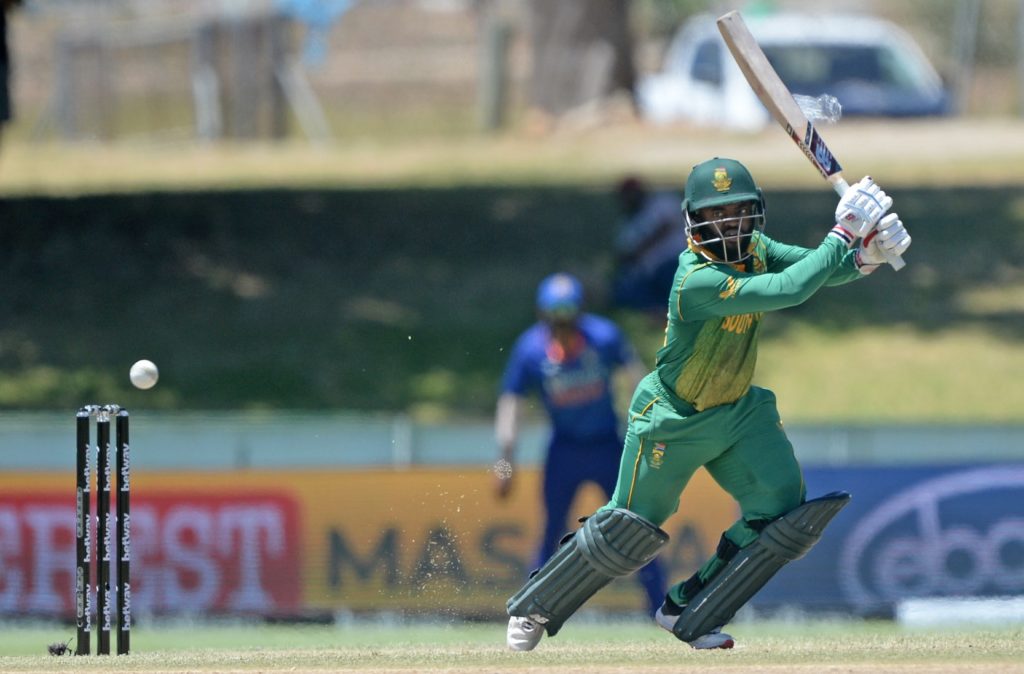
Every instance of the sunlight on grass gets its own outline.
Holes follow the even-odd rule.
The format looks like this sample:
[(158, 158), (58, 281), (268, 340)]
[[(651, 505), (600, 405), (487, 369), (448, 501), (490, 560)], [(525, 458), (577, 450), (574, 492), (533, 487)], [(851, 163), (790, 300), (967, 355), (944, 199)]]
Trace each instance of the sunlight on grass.
[(1011, 313), (1018, 314), (1024, 314), (1024, 283), (1009, 283), (1001, 285), (967, 289), (957, 294), (955, 301), (957, 308), (966, 314), (976, 316), (985, 316)]
[[(900, 422), (1009, 422), (1018, 420), (1024, 405), (1024, 389), (1016, 385), (1024, 376), (1024, 352), (1019, 341), (1010, 341), (978, 329), (965, 328), (928, 335), (906, 327), (860, 329), (840, 334), (821, 332), (803, 325), (761, 344), (755, 382), (775, 390), (783, 417), (789, 423), (827, 418), (837, 421)], [(845, 420), (841, 410), (848, 410)]]

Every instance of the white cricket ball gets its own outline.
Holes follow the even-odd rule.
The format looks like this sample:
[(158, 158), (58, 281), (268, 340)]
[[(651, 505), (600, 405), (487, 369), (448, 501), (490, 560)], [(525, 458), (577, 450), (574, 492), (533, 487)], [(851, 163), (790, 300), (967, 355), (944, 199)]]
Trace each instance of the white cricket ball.
[(142, 359), (133, 364), (130, 370), (130, 379), (133, 385), (140, 389), (147, 389), (151, 388), (157, 383), (159, 375), (157, 366), (150, 360)]

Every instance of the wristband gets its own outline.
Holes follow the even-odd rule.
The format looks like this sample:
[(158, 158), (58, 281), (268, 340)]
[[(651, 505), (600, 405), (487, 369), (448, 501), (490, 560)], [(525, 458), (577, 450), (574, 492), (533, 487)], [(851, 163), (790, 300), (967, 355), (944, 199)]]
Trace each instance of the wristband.
[(834, 236), (843, 242), (848, 249), (852, 247), (857, 238), (854, 234), (844, 227), (837, 223), (829, 232), (828, 236)]

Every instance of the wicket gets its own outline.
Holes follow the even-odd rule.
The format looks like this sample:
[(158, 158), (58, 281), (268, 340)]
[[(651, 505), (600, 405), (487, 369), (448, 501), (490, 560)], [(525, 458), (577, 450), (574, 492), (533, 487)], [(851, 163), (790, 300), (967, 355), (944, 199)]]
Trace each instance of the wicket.
[[(99, 628), (97, 654), (109, 655), (114, 606), (119, 604), (117, 650), (118, 655), (128, 653), (131, 621), (130, 556), (130, 452), (128, 411), (115, 404), (83, 406), (76, 414), (77, 445), (76, 464), (76, 550), (75, 603), (77, 630), (75, 655), (89, 655), (91, 651), (92, 611), (92, 565), (93, 553), (91, 532), (92, 450), (90, 439), (91, 419), (96, 418), (97, 485), (96, 512), (98, 548), (97, 552), (96, 589)], [(110, 457), (110, 416), (115, 417), (117, 490), (114, 514), (110, 510), (110, 494), (114, 486)], [(111, 558), (117, 558), (116, 587), (111, 591)]]

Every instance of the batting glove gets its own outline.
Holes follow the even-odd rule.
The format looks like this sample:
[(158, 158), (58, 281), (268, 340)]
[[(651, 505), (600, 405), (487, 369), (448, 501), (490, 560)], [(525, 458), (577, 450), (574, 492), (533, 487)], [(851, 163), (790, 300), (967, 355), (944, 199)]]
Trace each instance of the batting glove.
[(855, 256), (857, 266), (863, 274), (868, 274), (893, 256), (901, 256), (910, 246), (912, 239), (896, 212), (887, 215), (879, 222), (874, 231), (870, 232), (863, 240)]
[(878, 222), (892, 205), (893, 200), (873, 182), (870, 176), (867, 176), (849, 188), (841, 198), (835, 212), (836, 224), (830, 234), (836, 236), (845, 242), (851, 248), (857, 239), (864, 237), (873, 230)]

